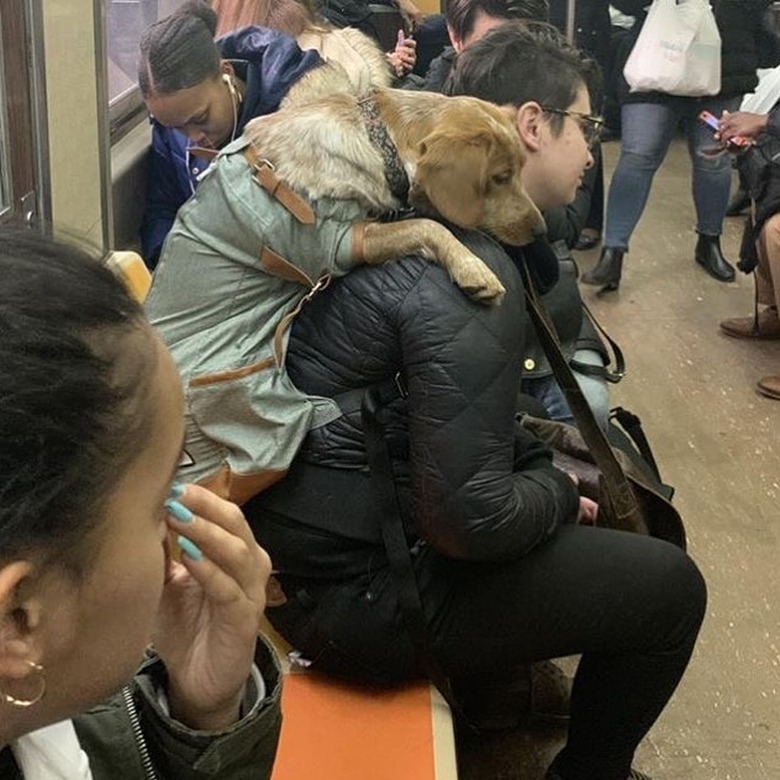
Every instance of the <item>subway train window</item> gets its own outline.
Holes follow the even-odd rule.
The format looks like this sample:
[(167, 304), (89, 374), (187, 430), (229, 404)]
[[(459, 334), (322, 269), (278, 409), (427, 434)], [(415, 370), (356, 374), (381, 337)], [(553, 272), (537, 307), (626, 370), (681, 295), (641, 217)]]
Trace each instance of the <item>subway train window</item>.
[(130, 121), (141, 114), (142, 103), (137, 87), (137, 52), (140, 39), (145, 29), (156, 21), (167, 16), (183, 4), (184, 0), (109, 0), (106, 7), (106, 50), (108, 61), (108, 91), (112, 139)]

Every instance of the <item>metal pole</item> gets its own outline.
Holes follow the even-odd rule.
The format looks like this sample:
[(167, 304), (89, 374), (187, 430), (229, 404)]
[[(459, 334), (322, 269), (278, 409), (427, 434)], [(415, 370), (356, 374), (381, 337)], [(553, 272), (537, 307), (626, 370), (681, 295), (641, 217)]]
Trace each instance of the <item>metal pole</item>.
[(566, 25), (566, 37), (570, 44), (575, 44), (575, 26), (576, 4), (576, 0), (567, 0)]

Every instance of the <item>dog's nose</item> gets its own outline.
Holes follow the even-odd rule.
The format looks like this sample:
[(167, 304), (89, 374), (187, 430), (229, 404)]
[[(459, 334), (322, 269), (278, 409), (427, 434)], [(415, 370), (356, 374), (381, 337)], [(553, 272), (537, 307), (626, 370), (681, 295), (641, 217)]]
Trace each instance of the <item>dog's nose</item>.
[(542, 218), (535, 226), (532, 231), (534, 238), (540, 238), (546, 235), (547, 231), (547, 226), (545, 220)]

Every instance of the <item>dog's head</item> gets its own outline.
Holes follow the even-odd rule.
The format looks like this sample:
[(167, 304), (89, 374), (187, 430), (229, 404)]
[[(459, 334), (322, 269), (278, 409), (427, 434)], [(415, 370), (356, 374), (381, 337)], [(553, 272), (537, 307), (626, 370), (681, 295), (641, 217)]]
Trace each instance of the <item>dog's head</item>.
[(434, 130), (419, 142), (416, 169), (410, 195), (412, 204), (423, 212), (433, 210), (460, 227), (483, 229), (501, 241), (513, 245), (527, 244), (545, 231), (545, 222), (521, 185), (520, 174), (525, 157), (512, 115), (507, 111), (475, 98), (453, 97), (441, 113)]

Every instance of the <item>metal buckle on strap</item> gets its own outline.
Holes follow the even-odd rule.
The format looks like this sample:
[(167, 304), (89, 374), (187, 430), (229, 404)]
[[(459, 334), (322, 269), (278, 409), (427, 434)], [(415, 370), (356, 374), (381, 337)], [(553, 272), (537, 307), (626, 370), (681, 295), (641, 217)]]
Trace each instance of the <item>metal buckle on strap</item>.
[(330, 274), (325, 274), (319, 278), (314, 285), (301, 299), (301, 305), (311, 300), (319, 292), (327, 288), (332, 278)]

